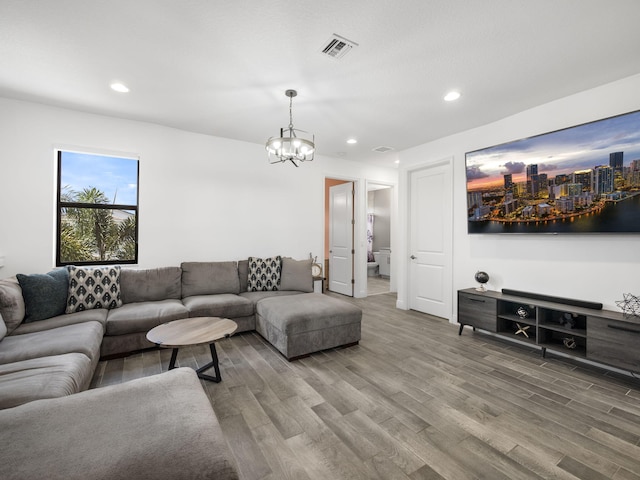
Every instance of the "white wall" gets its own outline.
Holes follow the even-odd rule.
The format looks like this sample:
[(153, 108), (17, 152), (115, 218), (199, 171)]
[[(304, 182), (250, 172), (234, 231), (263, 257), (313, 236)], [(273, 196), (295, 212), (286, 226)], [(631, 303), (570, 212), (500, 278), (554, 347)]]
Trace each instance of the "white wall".
[[(235, 260), (251, 256), (286, 255), (306, 259), (311, 251), (322, 261), (324, 218), (324, 176), (351, 177), (364, 186), (367, 180), (396, 183), (397, 171), (318, 155), (314, 161), (297, 168), (290, 164), (268, 165), (264, 146), (187, 132), (151, 124), (89, 114), (32, 103), (0, 98), (0, 203), (2, 214), (0, 222), (0, 255), (5, 257), (0, 279), (19, 273), (43, 273), (54, 267), (56, 161), (54, 154), (55, 147), (90, 148), (109, 153), (131, 153), (140, 155), (139, 223), (139, 266), (145, 268), (178, 264), (183, 261)], [(359, 218), (366, 218), (364, 197)]]
[[(614, 301), (623, 299), (623, 293), (640, 294), (640, 235), (589, 235), (468, 235), (466, 221), (466, 189), (465, 152), (584, 123), (640, 109), (640, 74), (540, 106), (487, 125), (401, 152), (400, 192), (401, 206), (406, 203), (408, 171), (418, 166), (436, 162), (447, 157), (454, 157), (453, 178), (454, 185), (453, 198), (454, 217), (453, 222), (453, 280), (452, 303), (455, 312), (457, 305), (455, 292), (459, 289), (476, 286), (473, 277), (476, 270), (485, 270), (490, 276), (489, 288), (495, 290), (506, 288), (600, 302), (608, 309), (619, 311)], [(398, 305), (407, 305), (407, 260), (405, 255), (397, 259), (397, 274), (403, 278), (398, 283)], [(400, 214), (401, 247), (398, 251), (407, 251), (407, 216)]]

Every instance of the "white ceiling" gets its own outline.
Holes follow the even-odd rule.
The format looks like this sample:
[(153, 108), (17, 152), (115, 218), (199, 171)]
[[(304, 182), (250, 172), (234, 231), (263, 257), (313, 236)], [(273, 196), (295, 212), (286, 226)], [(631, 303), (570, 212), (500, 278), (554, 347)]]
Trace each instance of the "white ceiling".
[[(315, 133), (318, 153), (392, 167), (396, 153), (372, 153), (373, 147), (388, 146), (398, 151), (484, 124), (557, 98), (640, 73), (640, 0), (627, 0), (90, 0), (0, 0), (0, 96), (28, 100), (106, 115), (146, 121), (191, 131), (262, 144), (288, 122), (288, 87), (299, 90), (293, 105), (294, 127)], [(333, 32), (360, 44), (339, 61), (319, 53)], [(130, 87), (129, 94), (114, 93), (108, 85), (117, 79)], [(441, 99), (450, 89), (462, 91), (462, 99), (450, 104)], [(346, 145), (347, 137), (358, 138), (358, 145)]]

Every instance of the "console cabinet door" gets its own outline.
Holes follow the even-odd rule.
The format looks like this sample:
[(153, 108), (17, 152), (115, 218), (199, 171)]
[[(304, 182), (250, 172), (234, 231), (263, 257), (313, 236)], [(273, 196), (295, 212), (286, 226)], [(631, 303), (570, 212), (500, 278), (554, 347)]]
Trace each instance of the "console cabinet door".
[(467, 325), (493, 332), (497, 332), (497, 300), (480, 294), (474, 294), (463, 292), (458, 292), (458, 321), (460, 324)]
[(587, 359), (608, 364), (622, 369), (640, 372), (640, 351), (638, 347), (640, 343), (640, 325), (638, 324), (608, 319), (588, 317), (587, 338)]

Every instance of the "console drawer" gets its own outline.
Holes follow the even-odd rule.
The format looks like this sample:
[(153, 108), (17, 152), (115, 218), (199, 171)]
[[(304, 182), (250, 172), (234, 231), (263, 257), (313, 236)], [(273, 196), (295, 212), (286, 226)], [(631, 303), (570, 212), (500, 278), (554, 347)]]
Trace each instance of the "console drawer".
[(463, 325), (467, 325), (493, 332), (497, 332), (497, 300), (480, 294), (471, 294), (463, 292), (458, 292), (458, 322)]
[(640, 352), (638, 348), (640, 341), (640, 324), (615, 320), (587, 317), (587, 358), (591, 360), (605, 363), (623, 369), (640, 372)]

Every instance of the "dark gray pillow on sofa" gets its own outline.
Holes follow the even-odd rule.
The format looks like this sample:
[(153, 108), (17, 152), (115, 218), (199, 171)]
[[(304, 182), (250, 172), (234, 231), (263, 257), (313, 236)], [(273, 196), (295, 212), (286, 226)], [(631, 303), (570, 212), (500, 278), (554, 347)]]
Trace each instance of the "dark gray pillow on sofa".
[(314, 292), (311, 267), (312, 262), (311, 259), (301, 260), (296, 260), (284, 257), (282, 260), (281, 281), (279, 289), (282, 290), (292, 290), (306, 292)]
[(25, 322), (31, 322), (45, 319), (64, 314), (65, 313), (69, 281), (69, 276), (66, 268), (59, 268), (44, 274), (33, 274), (29, 275), (21, 274), (17, 274), (16, 277), (20, 285), (25, 303)]

